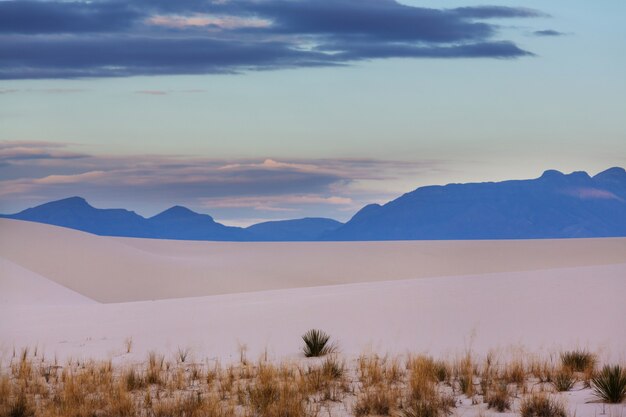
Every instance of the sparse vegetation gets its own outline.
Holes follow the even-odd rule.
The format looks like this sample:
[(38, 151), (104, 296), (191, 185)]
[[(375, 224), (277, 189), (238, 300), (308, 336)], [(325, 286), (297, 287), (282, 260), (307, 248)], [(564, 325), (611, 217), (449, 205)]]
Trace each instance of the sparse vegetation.
[(569, 369), (574, 372), (587, 372), (594, 369), (597, 361), (596, 356), (592, 353), (586, 350), (573, 350), (571, 351), (566, 351), (561, 353), (561, 362), (563, 367)]
[(599, 399), (604, 402), (613, 403), (621, 403), (626, 397), (626, 370), (618, 365), (613, 366), (604, 366), (602, 370), (591, 381), (591, 385), (595, 395)]
[(522, 417), (567, 417), (565, 406), (560, 402), (554, 398), (544, 393), (537, 394), (532, 394), (524, 399), (522, 401), (520, 407), (520, 413)]
[(318, 329), (311, 329), (302, 336), (305, 345), (303, 348), (304, 355), (307, 357), (317, 357), (326, 355), (334, 352), (337, 350), (335, 344), (329, 344), (330, 336), (323, 331)]
[[(364, 416), (447, 417), (459, 402), (485, 407), (478, 409), (481, 417), (486, 410), (506, 412), (518, 407), (522, 417), (567, 417), (558, 393), (549, 394), (553, 387), (565, 390), (580, 376), (569, 368), (557, 367), (546, 362), (513, 359), (501, 362), (492, 354), (480, 360), (469, 353), (455, 361), (437, 360), (425, 355), (411, 355), (394, 357), (370, 355), (351, 360), (332, 354), (318, 360), (275, 363), (260, 358), (257, 362), (235, 360), (224, 367), (221, 363), (195, 362), (180, 357), (180, 351), (174, 352), (170, 358), (151, 351), (142, 363), (115, 365), (110, 361), (99, 362), (70, 360), (66, 363), (48, 362), (40, 355), (34, 357), (34, 350), (23, 349), (11, 358), (9, 366), (0, 367), (0, 417), (75, 417), (112, 416), (119, 417), (227, 417), (279, 417)], [(602, 401), (621, 402), (626, 392), (626, 376), (621, 366), (604, 367), (591, 382), (594, 391)], [(552, 383), (541, 379), (550, 373)]]
[(188, 358), (190, 351), (190, 349), (188, 348), (184, 348), (178, 347), (177, 352), (177, 357), (179, 362), (181, 363), (185, 363)]
[(133, 338), (131, 337), (129, 337), (125, 339), (124, 344), (126, 353), (131, 353), (133, 345)]
[(507, 388), (506, 384), (500, 384), (498, 387), (491, 391), (486, 394), (486, 401), (489, 409), (494, 409), (499, 412), (503, 412), (511, 409), (511, 398)]
[(574, 374), (570, 368), (561, 368), (553, 375), (551, 381), (557, 391), (562, 392), (571, 390), (576, 382)]

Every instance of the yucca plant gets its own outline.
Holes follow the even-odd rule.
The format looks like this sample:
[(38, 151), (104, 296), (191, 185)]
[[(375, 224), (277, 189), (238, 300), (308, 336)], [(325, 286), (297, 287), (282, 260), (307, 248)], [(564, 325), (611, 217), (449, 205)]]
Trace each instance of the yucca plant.
[(302, 336), (305, 346), (303, 347), (303, 351), (306, 357), (317, 357), (332, 353), (336, 350), (335, 345), (329, 344), (330, 336), (321, 330), (315, 329), (311, 329)]
[(621, 403), (626, 397), (626, 370), (619, 365), (611, 366), (606, 365), (596, 377), (592, 378), (591, 383), (595, 396), (603, 402), (614, 403)]

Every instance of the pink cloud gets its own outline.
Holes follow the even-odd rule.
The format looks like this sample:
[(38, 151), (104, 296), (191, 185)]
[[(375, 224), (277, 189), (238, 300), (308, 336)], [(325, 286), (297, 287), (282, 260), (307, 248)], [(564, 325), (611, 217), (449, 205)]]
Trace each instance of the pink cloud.
[(269, 20), (257, 18), (245, 18), (234, 16), (225, 16), (201, 14), (195, 14), (191, 16), (171, 15), (159, 15), (151, 17), (147, 20), (148, 24), (181, 29), (191, 27), (210, 27), (220, 29), (255, 28), (261, 28), (270, 26), (271, 22)]
[(40, 184), (68, 184), (89, 182), (98, 179), (102, 178), (107, 174), (103, 171), (92, 171), (84, 173), (71, 175), (51, 175), (41, 178), (33, 180), (33, 183)]
[(167, 95), (168, 93), (167, 91), (159, 90), (138, 90), (140, 91), (135, 91), (136, 94), (155, 95), (159, 96), (162, 95)]

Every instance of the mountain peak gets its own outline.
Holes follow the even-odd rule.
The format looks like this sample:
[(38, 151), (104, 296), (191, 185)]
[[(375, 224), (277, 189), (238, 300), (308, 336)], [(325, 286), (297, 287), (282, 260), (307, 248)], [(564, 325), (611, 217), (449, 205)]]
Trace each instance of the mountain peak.
[(163, 219), (167, 218), (172, 219), (178, 219), (194, 217), (200, 216), (205, 217), (205, 216), (212, 219), (209, 215), (197, 213), (184, 206), (178, 205), (171, 207), (151, 218)]
[(61, 206), (76, 208), (93, 208), (83, 197), (75, 196), (62, 199), (53, 201), (46, 204)]
[(186, 207), (178, 205), (176, 205), (171, 207), (163, 212), (161, 213), (180, 214), (199, 214), (191, 210)]
[(621, 179), (626, 180), (626, 170), (621, 167), (612, 167), (595, 175), (593, 178), (596, 179), (605, 180), (609, 179), (610, 180), (617, 180)]
[(557, 170), (551, 169), (545, 171), (539, 179), (548, 180), (566, 179), (569, 180), (587, 180), (591, 178), (587, 172), (583, 171), (575, 171), (570, 173), (569, 175)]
[(560, 178), (565, 176), (565, 174), (557, 170), (551, 169), (545, 171), (544, 172), (541, 176), (540, 179), (549, 179)]
[(587, 172), (583, 171), (575, 171), (567, 175), (567, 177), (577, 179), (589, 179), (591, 178)]

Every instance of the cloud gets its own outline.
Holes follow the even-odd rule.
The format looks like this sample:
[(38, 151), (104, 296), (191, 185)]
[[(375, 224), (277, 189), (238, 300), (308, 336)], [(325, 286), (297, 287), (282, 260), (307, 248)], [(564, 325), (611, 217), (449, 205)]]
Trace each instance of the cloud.
[(166, 16), (158, 15), (151, 17), (147, 20), (147, 24), (181, 29), (191, 27), (206, 27), (214, 29), (229, 29), (252, 28), (262, 28), (271, 26), (271, 21), (255, 18), (242, 18), (235, 16), (214, 16), (202, 14), (197, 14), (190, 16)]
[(36, 93), (57, 94), (67, 94), (83, 92), (88, 90), (76, 88), (46, 88), (44, 89), (0, 89), (0, 94), (21, 93)]
[(199, 89), (190, 89), (186, 90), (139, 90), (134, 92), (135, 94), (152, 95), (157, 96), (161, 96), (180, 93), (190, 94), (205, 93), (207, 90)]
[(561, 36), (566, 35), (563, 33), (555, 30), (549, 29), (545, 29), (547, 30), (542, 30), (534, 31), (533, 33), (534, 35), (544, 37)]
[(107, 174), (103, 171), (92, 171), (79, 174), (71, 175), (51, 175), (33, 180), (33, 184), (43, 184), (47, 185), (60, 184), (74, 184), (86, 182), (91, 182), (98, 179), (104, 178)]
[(0, 2), (0, 32), (8, 33), (31, 34), (104, 32), (118, 31), (128, 29), (141, 14), (138, 10), (134, 10), (129, 3), (116, 1), (76, 2), (54, 1), (10, 0)]
[(201, 200), (201, 204), (208, 208), (251, 208), (255, 210), (270, 211), (298, 211), (296, 207), (306, 205), (352, 206), (354, 203), (350, 197), (335, 196), (305, 195), (297, 195), (267, 196), (256, 196), (252, 197), (246, 196), (230, 198), (210, 198)]
[[(0, 191), (2, 212), (11, 212), (5, 207), (12, 207), (18, 210), (48, 201), (74, 195), (80, 195), (95, 203), (104, 202), (103, 207), (109, 207), (113, 204), (147, 212), (180, 204), (224, 218), (272, 217), (281, 213), (292, 213), (297, 216), (322, 215), (344, 219), (368, 202), (385, 200), (395, 196), (388, 184), (399, 178), (414, 177), (441, 164), (436, 161), (409, 162), (368, 159), (280, 159), (276, 158), (227, 160), (182, 156), (134, 155), (123, 156), (82, 154), (74, 151), (71, 144), (5, 141), (0, 143)], [(373, 184), (370, 188), (363, 188), (363, 183)]]
[(489, 19), (546, 17), (544, 13), (532, 9), (496, 6), (468, 7), (452, 9), (432, 9), (405, 5), (392, 0), (247, 0), (213, 1), (188, 0), (170, 1), (128, 0), (104, 0), (89, 2), (6, 0), (0, 2), (0, 79), (43, 78), (116, 77), (139, 75), (229, 73), (253, 70), (346, 65), (365, 60), (391, 58), (515, 58), (532, 55), (509, 40), (497, 38), (499, 25), (489, 23)]
[(23, 160), (66, 159), (73, 159), (82, 158), (86, 156), (85, 154), (63, 150), (58, 150), (66, 145), (39, 141), (24, 142), (14, 141), (5, 141), (0, 143), (0, 161), (5, 163), (10, 162), (14, 162)]
[(168, 93), (168, 91), (158, 90), (138, 90), (140, 91), (135, 91), (136, 94), (153, 95), (161, 96), (162, 95), (167, 95)]

